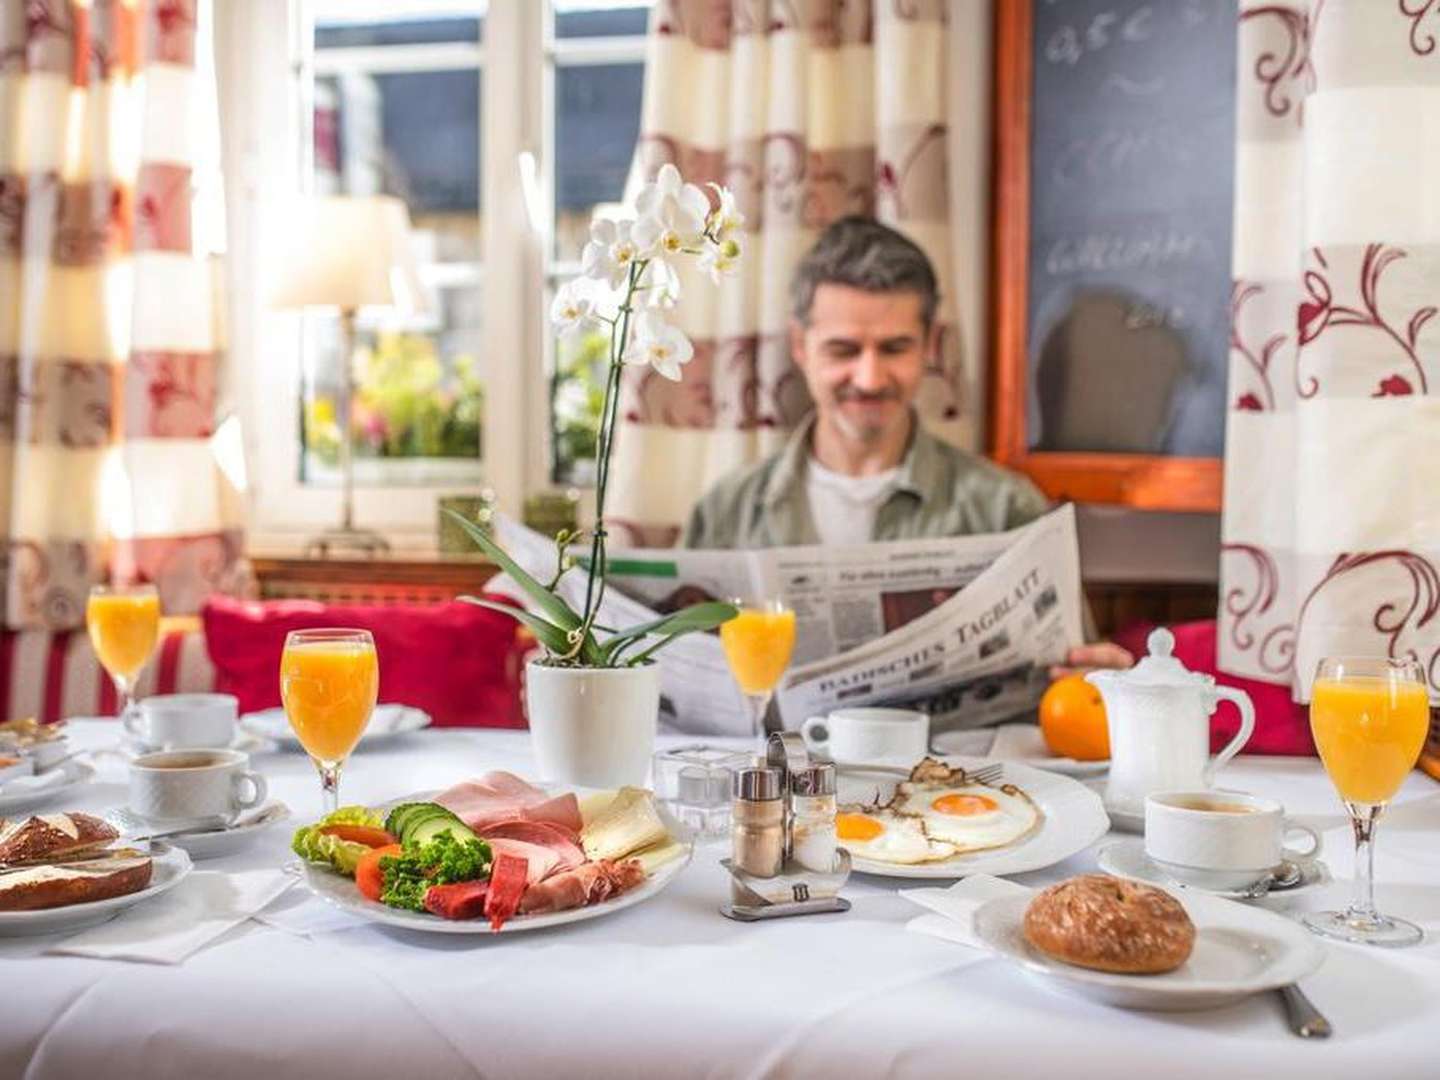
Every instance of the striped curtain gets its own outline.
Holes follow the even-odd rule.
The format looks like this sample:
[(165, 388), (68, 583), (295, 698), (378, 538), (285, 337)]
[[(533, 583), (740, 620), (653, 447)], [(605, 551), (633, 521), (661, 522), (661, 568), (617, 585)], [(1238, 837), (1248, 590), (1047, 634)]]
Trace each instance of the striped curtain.
[(674, 542), (694, 500), (726, 473), (773, 450), (811, 407), (804, 381), (788, 355), (788, 283), (793, 268), (827, 223), (850, 213), (872, 214), (906, 232), (931, 256), (941, 280), (943, 346), (920, 392), (920, 409), (929, 429), (958, 442), (969, 436), (973, 395), (955, 331), (948, 220), (946, 0), (883, 0), (861, 4), (839, 0), (658, 0), (652, 15), (637, 170), (648, 179), (665, 163), (675, 163), (687, 180), (728, 184), (746, 218), (741, 272), (717, 289), (688, 261), (682, 269), (682, 301), (672, 317), (694, 340), (695, 354), (679, 384), (638, 368), (628, 372), (611, 482), (610, 523), (635, 543), (663, 545)]
[(1440, 696), (1440, 321), (1435, 318), (1440, 302), (1440, 6), (1433, 0), (1318, 0), (1288, 4), (1244, 0), (1240, 15), (1237, 184), (1219, 646), (1222, 669), (1287, 685), (1304, 701), (1317, 663), (1327, 653), (1413, 655), (1429, 672), (1433, 699)]
[(154, 581), (169, 614), (192, 610), (238, 557), (237, 501), (214, 464), (209, 442), (215, 418), (220, 347), (218, 272), (223, 239), (218, 127), (206, 0), (3, 0), (0, 4), (0, 531), (5, 553), (0, 579), (6, 626), (64, 628), (81, 623), (88, 586), (107, 579)]

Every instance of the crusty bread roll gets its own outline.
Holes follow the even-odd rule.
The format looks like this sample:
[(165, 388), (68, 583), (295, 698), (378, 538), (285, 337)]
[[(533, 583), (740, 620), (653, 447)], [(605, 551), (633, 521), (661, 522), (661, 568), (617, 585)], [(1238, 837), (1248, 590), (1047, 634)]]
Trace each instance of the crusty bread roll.
[(98, 848), (118, 838), (119, 834), (115, 827), (102, 819), (83, 813), (63, 813), (29, 817), (25, 821), (0, 819), (0, 864), (54, 862), (92, 848)]
[(1046, 888), (1031, 902), (1024, 917), (1023, 932), (1030, 945), (1051, 957), (1081, 967), (1124, 974), (1156, 974), (1171, 971), (1187, 961), (1194, 945), (1195, 929), (1182, 905), (1165, 891), (1146, 884), (1101, 874), (1082, 875)]
[(0, 911), (20, 911), (53, 908), (123, 896), (145, 888), (151, 883), (152, 859), (132, 850), (112, 856), (68, 865), (42, 865), (0, 874)]

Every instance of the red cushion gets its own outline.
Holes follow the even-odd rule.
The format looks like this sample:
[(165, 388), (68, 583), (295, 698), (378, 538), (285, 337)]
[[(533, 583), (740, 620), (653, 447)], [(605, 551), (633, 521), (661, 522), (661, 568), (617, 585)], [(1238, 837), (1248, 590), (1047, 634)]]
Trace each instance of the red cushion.
[[(1203, 620), (1169, 627), (1175, 638), (1174, 654), (1188, 669), (1214, 676), (1219, 684), (1246, 691), (1254, 705), (1256, 716), (1255, 731), (1242, 753), (1288, 755), (1315, 755), (1306, 706), (1292, 701), (1289, 687), (1220, 673), (1217, 669), (1216, 620)], [(1220, 750), (1234, 735), (1240, 726), (1238, 712), (1232, 704), (1222, 702), (1211, 718), (1211, 752)], [(1155, 625), (1142, 623), (1124, 628), (1115, 635), (1115, 641), (1139, 658), (1147, 654), (1146, 638)]]
[(236, 695), (244, 712), (280, 706), (278, 666), (286, 634), (293, 630), (327, 627), (367, 628), (375, 638), (380, 672), (379, 701), (414, 706), (428, 712), (438, 726), (525, 727), (519, 701), (520, 649), (516, 621), (501, 614), (463, 602), (418, 606), (396, 605), (332, 605), (302, 600), (248, 602), (217, 596), (207, 601), (202, 613), (207, 648), (216, 670), (215, 690)]

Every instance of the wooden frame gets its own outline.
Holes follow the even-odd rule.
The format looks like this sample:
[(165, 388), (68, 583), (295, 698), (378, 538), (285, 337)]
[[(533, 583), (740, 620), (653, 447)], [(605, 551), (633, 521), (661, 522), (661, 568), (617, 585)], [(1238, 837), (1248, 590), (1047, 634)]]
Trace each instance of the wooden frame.
[(1221, 502), (1222, 459), (1096, 452), (1036, 452), (1029, 450), (1026, 427), (1028, 383), (1027, 332), (1033, 0), (996, 0), (993, 43), (992, 332), (990, 453), (997, 461), (1028, 475), (1053, 499), (1122, 504), (1145, 509), (1219, 511)]

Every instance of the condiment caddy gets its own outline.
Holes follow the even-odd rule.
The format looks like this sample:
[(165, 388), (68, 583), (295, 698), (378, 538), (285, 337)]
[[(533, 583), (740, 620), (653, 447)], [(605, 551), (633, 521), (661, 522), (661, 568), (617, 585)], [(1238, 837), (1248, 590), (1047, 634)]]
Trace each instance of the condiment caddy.
[(721, 863), (731, 873), (731, 900), (719, 909), (728, 918), (743, 921), (848, 911), (851, 904), (837, 894), (851, 872), (849, 853), (836, 844), (836, 776), (834, 764), (811, 762), (801, 736), (790, 732), (770, 735), (766, 764), (738, 770), (733, 777), (732, 829), (732, 856)]

